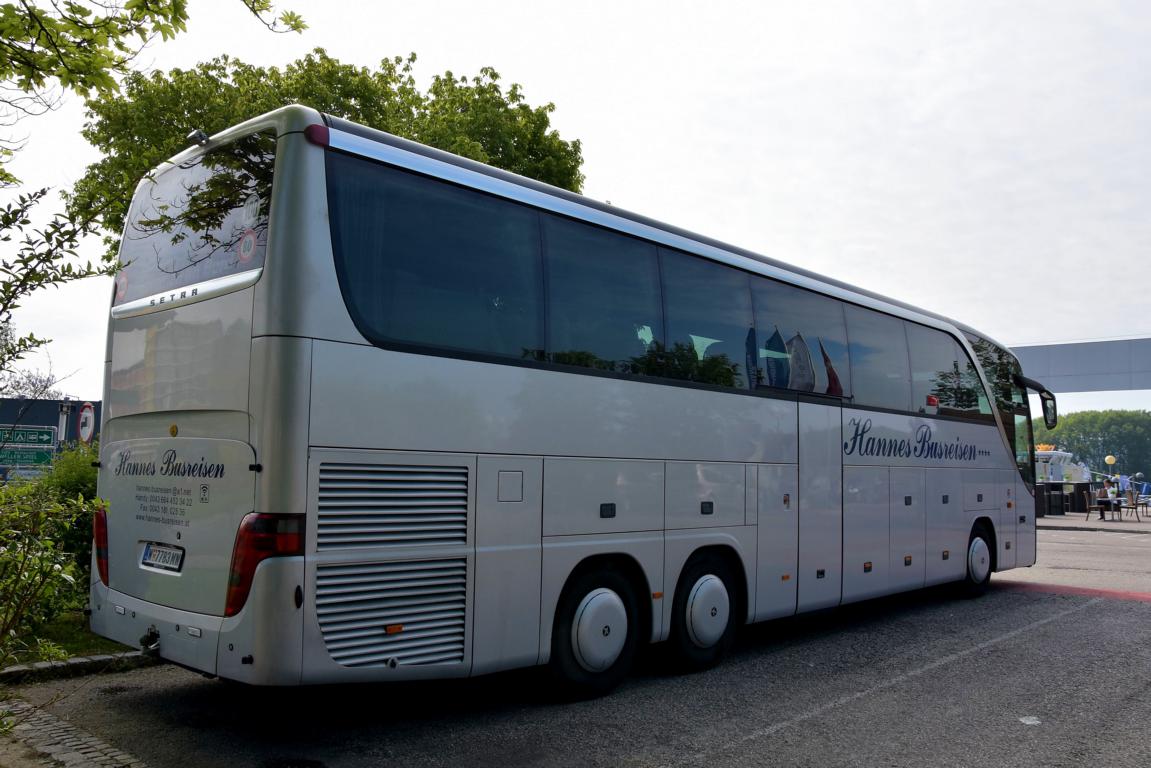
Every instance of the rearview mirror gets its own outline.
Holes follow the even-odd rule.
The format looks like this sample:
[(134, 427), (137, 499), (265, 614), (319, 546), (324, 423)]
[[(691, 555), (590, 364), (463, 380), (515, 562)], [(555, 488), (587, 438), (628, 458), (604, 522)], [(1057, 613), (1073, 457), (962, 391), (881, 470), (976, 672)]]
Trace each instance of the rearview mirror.
[(1056, 401), (1054, 395), (1048, 391), (1040, 391), (1039, 396), (1041, 401), (1043, 414), (1044, 423), (1047, 429), (1051, 430), (1057, 426), (1058, 420)]

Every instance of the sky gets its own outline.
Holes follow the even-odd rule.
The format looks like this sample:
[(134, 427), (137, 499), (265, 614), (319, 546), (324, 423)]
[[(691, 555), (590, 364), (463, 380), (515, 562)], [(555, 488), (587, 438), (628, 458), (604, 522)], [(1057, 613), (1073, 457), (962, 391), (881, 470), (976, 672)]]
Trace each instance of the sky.
[[(417, 52), (420, 84), (445, 71), (470, 75), (487, 65), (522, 87), (529, 104), (555, 103), (552, 125), (564, 138), (582, 141), (586, 195), (944, 314), (1011, 345), (1151, 336), (1146, 264), (1151, 239), (1151, 4), (1138, 0), (810, 0), (698, 3), (675, 0), (566, 3), (424, 0), (418, 3), (365, 3), (361, 0), (277, 0), (281, 7), (301, 12), (310, 28), (302, 35), (269, 33), (234, 0), (191, 0), (188, 33), (148, 48), (136, 62), (144, 72), (189, 66), (222, 54), (260, 65), (283, 65), (320, 46), (343, 62), (372, 67), (382, 58)], [(93, 279), (33, 296), (16, 316), (17, 329), (53, 338), (47, 353), (25, 363), (65, 377), (61, 389), (81, 399), (100, 399), (111, 280)], [(82, 101), (70, 96), (56, 113), (17, 124), (27, 143), (10, 168), (30, 186), (70, 187), (99, 156), (78, 134), (85, 121)], [(1151, 408), (1151, 391), (1061, 395), (1061, 411), (1101, 408)]]

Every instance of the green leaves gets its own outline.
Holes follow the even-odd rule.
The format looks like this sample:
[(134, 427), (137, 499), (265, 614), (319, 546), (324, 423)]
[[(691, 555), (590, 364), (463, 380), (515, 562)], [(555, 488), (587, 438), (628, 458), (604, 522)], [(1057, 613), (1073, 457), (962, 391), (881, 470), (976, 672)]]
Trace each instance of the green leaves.
[(1124, 474), (1141, 472), (1151, 477), (1151, 411), (1136, 411), (1107, 410), (1103, 411), (1084, 411), (1061, 415), (1058, 427), (1048, 432), (1041, 419), (1034, 420), (1035, 443), (1053, 443), (1058, 449), (1072, 452), (1076, 460), (1085, 462), (1090, 469), (1100, 472), (1109, 472), (1103, 458), (1110, 454), (1118, 458), (1113, 472)]
[(39, 646), (33, 634), (37, 626), (51, 619), (74, 601), (76, 578), (72, 555), (60, 543), (78, 520), (91, 513), (88, 503), (82, 500), (61, 500), (36, 483), (4, 485), (0, 489), (0, 666), (8, 665), (16, 651), (37, 651), (50, 656), (55, 649), (51, 646)]
[(320, 49), (284, 67), (256, 67), (223, 55), (192, 69), (126, 77), (121, 93), (91, 97), (83, 136), (105, 155), (89, 168), (67, 196), (69, 214), (80, 219), (93, 218), (106, 233), (107, 259), (113, 260), (133, 191), (140, 178), (157, 165), (183, 148), (188, 131), (198, 127), (211, 134), (257, 115), (291, 103), (298, 103), (577, 192), (583, 184), (581, 143), (562, 139), (549, 123), (554, 104), (530, 107), (517, 84), (503, 90), (498, 73), (488, 67), (473, 77), (458, 77), (449, 71), (434, 78), (426, 92), (418, 88), (412, 73), (415, 55), (383, 59), (375, 69), (344, 64)]

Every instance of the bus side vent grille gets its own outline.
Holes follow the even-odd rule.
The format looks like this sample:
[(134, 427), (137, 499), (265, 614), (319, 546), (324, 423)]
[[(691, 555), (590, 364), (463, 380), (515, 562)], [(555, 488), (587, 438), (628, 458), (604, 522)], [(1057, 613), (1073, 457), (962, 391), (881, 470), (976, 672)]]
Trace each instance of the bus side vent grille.
[(360, 547), (467, 544), (468, 468), (464, 466), (415, 466), (325, 463), (320, 465), (317, 549), (321, 551)]
[(344, 565), (322, 565), (317, 568), (316, 608), (319, 625), (329, 654), (339, 664), (352, 667), (450, 664), (462, 662), (464, 657), (466, 611), (467, 565), (466, 557), (436, 560)]

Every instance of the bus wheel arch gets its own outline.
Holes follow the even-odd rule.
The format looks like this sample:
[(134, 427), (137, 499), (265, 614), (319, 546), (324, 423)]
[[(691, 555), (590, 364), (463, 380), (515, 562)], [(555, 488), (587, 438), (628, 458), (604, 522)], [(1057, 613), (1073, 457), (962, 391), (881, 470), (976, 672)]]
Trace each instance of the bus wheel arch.
[(570, 573), (560, 594), (553, 619), (550, 668), (564, 695), (570, 698), (585, 698), (604, 694), (617, 686), (629, 672), (641, 642), (651, 640), (652, 612), (648, 582), (639, 564), (630, 555), (610, 554), (590, 557), (580, 562)]
[(963, 582), (964, 592), (969, 596), (978, 596), (985, 592), (989, 584), (991, 575), (997, 568), (997, 545), (994, 525), (988, 517), (979, 517), (972, 524), (966, 555), (966, 574)]
[(728, 654), (740, 625), (747, 622), (747, 583), (743, 564), (736, 552), (725, 544), (698, 548), (686, 561), (677, 580), (673, 600), (668, 649), (675, 665), (687, 671), (697, 671), (715, 666)]

